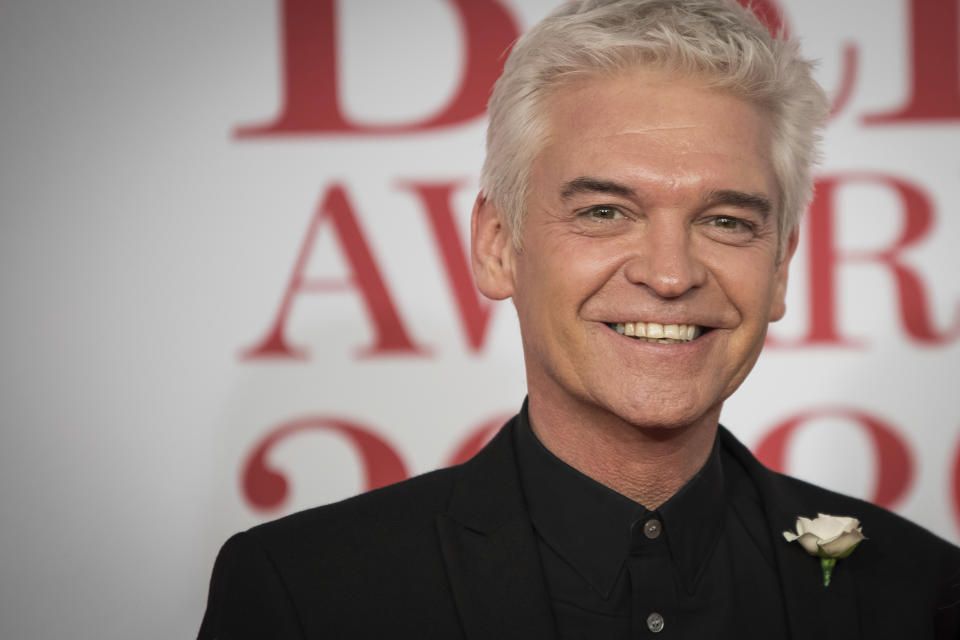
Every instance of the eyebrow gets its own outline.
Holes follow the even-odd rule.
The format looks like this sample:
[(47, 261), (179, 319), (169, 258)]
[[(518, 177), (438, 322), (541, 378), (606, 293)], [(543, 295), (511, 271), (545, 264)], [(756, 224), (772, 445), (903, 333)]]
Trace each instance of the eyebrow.
[(564, 184), (560, 194), (562, 199), (566, 200), (578, 194), (585, 193), (603, 193), (627, 197), (634, 197), (635, 193), (631, 188), (616, 182), (587, 177), (578, 177)]
[(706, 200), (710, 206), (720, 206), (725, 205), (755, 211), (764, 218), (768, 217), (773, 209), (770, 199), (760, 194), (754, 194), (742, 192), (734, 190), (716, 190), (710, 192)]
[[(768, 217), (773, 210), (773, 205), (770, 199), (761, 194), (744, 192), (735, 190), (720, 189), (709, 191), (705, 200), (708, 207), (717, 206), (730, 206), (754, 211), (764, 218)], [(582, 176), (565, 183), (560, 194), (565, 201), (578, 194), (587, 193), (605, 193), (630, 198), (636, 198), (636, 192), (629, 187), (617, 182)]]

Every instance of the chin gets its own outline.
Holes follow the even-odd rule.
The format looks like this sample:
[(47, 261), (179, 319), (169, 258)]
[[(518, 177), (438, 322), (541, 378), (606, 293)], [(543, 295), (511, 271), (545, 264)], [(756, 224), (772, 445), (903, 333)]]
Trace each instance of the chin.
[(661, 431), (665, 435), (701, 422), (713, 413), (719, 414), (719, 406), (715, 405), (706, 408), (702, 405), (686, 402), (678, 402), (674, 399), (662, 399), (652, 402), (648, 400), (639, 402), (617, 403), (607, 408), (610, 412), (632, 426), (646, 430)]

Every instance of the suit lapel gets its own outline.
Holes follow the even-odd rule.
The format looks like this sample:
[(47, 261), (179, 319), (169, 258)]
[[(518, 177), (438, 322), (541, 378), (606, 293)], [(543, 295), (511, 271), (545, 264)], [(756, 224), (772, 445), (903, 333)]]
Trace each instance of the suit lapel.
[(818, 510), (826, 510), (827, 506), (805, 504), (785, 487), (781, 477), (765, 467), (731, 434), (721, 427), (721, 436), (724, 446), (741, 462), (753, 481), (761, 498), (784, 597), (791, 637), (795, 640), (805, 640), (812, 637), (822, 640), (852, 640), (860, 637), (858, 594), (861, 590), (858, 551), (850, 557), (838, 562), (829, 587), (823, 587), (819, 559), (807, 554), (799, 544), (786, 542), (782, 535), (782, 531), (794, 529), (797, 515), (814, 516)]
[[(861, 637), (859, 626), (859, 608), (857, 600), (857, 577), (846, 560), (839, 562), (835, 568), (829, 587), (823, 586), (819, 559), (807, 554), (798, 543), (788, 544), (781, 536), (774, 548), (779, 570), (782, 589), (786, 602), (789, 624), (794, 638), (800, 639), (814, 637), (821, 639), (833, 638), (850, 640)], [(781, 530), (777, 530), (776, 535), (783, 530), (792, 530), (796, 515), (788, 517), (771, 518), (771, 522), (790, 522)]]
[(543, 579), (536, 540), (521, 492), (514, 456), (512, 434), (515, 417), (480, 454), (462, 466), (456, 480), (447, 512), (437, 517), (436, 526), (449, 581), (466, 636), (471, 640), (554, 638), (555, 633), (551, 609)]

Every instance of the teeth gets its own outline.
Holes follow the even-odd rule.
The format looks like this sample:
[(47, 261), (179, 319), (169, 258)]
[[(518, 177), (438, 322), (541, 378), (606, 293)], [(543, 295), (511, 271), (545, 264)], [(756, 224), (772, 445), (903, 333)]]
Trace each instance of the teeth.
[(627, 322), (625, 323), (616, 323), (609, 325), (620, 334), (642, 339), (647, 342), (652, 342), (664, 344), (676, 344), (691, 341), (701, 335), (702, 330), (698, 325), (682, 324), (669, 324), (665, 325), (654, 322)]

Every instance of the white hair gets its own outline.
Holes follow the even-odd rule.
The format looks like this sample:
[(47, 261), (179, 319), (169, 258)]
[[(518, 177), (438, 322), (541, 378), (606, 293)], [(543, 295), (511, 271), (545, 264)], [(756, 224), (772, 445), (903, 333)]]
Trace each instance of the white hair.
[(812, 166), (818, 159), (819, 134), (828, 113), (828, 100), (812, 76), (813, 63), (800, 55), (798, 44), (778, 34), (775, 38), (753, 13), (730, 0), (574, 0), (560, 7), (518, 39), (493, 90), (489, 105), (489, 122), (486, 145), (487, 153), (480, 177), (481, 194), (500, 209), (512, 231), (515, 246), (520, 249), (520, 229), (523, 222), (531, 164), (542, 147), (546, 133), (542, 107), (551, 91), (575, 78), (604, 75), (639, 66), (704, 77), (707, 86), (722, 89), (750, 102), (769, 115), (772, 126), (772, 166), (778, 189), (778, 224), (781, 252), (787, 235), (795, 229), (812, 196)]

